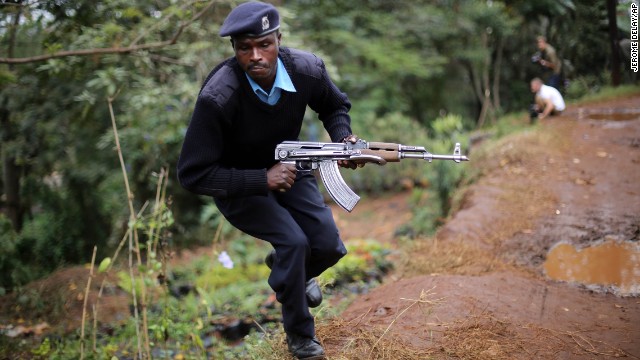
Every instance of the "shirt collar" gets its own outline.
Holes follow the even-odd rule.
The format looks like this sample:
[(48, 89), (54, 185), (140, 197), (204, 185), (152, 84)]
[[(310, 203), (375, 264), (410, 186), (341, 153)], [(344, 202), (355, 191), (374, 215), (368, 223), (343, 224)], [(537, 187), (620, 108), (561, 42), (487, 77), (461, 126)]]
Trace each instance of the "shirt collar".
[[(280, 58), (277, 59), (277, 68), (276, 75), (273, 86), (270, 93), (273, 93), (274, 89), (279, 88), (282, 90), (290, 92), (296, 92), (296, 90), (289, 75), (286, 70)], [(254, 92), (256, 93), (260, 92), (267, 95), (271, 95), (266, 93), (249, 75), (245, 73), (246, 76)]]

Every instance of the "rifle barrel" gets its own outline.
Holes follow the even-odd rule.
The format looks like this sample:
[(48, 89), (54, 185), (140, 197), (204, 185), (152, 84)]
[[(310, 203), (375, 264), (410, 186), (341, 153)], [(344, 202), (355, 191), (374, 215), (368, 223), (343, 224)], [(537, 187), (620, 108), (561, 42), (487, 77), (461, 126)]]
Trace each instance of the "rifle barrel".
[(429, 161), (434, 160), (451, 160), (456, 162), (465, 161), (469, 161), (468, 157), (463, 155), (442, 155), (432, 154), (427, 152), (419, 153), (410, 153), (412, 152), (406, 153), (401, 153), (401, 158), (406, 158), (421, 159)]

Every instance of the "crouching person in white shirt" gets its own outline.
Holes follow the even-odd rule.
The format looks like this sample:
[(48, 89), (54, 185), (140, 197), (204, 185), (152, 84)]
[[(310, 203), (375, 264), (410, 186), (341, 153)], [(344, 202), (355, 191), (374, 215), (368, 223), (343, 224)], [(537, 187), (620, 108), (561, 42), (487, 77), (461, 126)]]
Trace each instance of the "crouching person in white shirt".
[(532, 124), (537, 119), (543, 119), (549, 116), (559, 115), (565, 110), (566, 106), (562, 96), (558, 90), (550, 86), (545, 85), (540, 78), (535, 78), (531, 80), (530, 85), (531, 92), (535, 94), (535, 104), (532, 105), (530, 114)]

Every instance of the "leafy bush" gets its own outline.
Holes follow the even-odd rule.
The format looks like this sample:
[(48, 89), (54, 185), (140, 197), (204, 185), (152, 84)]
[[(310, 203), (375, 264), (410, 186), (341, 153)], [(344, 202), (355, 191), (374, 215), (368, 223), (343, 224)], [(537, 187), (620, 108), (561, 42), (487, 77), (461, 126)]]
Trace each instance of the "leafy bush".
[[(16, 233), (3, 215), (0, 221), (1, 232), (0, 239), (4, 251), (0, 258), (0, 267), (7, 266), (5, 270), (0, 273), (0, 286), (8, 290), (36, 279), (69, 262), (82, 262), (93, 245), (103, 245), (106, 239), (104, 228), (100, 226), (100, 221), (82, 209), (94, 200), (87, 191), (78, 199), (63, 189), (39, 189), (32, 187), (36, 191), (41, 192), (40, 199), (42, 200), (26, 220), (20, 233)], [(102, 235), (102, 239), (90, 237), (89, 233), (97, 236)]]
[[(354, 171), (343, 169), (342, 174), (347, 184), (357, 193), (379, 193), (385, 191), (395, 191), (424, 185), (426, 179), (424, 169), (429, 166), (420, 160), (408, 159), (397, 163), (390, 163), (381, 167), (373, 164), (369, 164), (362, 168)], [(359, 137), (369, 141), (400, 143), (407, 145), (423, 146), (431, 151), (433, 145), (428, 136), (427, 130), (413, 119), (398, 113), (394, 113), (379, 117), (372, 113), (366, 113), (362, 117), (354, 118), (353, 130)]]
[(16, 275), (27, 269), (19, 269), (19, 264), (16, 258), (16, 249), (17, 235), (13, 230), (10, 221), (0, 212), (0, 247), (2, 250), (0, 253), (0, 273), (2, 274), (0, 277), (0, 295), (4, 295), (16, 281)]
[(355, 239), (347, 242), (346, 247), (349, 255), (341, 259), (338, 263), (321, 274), (318, 279), (323, 284), (334, 286), (347, 283), (368, 281), (378, 276), (375, 272), (385, 273), (393, 266), (386, 257), (390, 252), (389, 246), (373, 240)]
[(601, 88), (603, 84), (603, 80), (599, 76), (591, 75), (586, 75), (584, 76), (576, 77), (569, 82), (567, 87), (565, 96), (567, 100), (573, 100), (578, 99), (587, 95), (594, 94), (598, 92)]
[[(428, 187), (415, 189), (412, 197), (414, 213), (412, 220), (408, 227), (403, 230), (405, 234), (413, 236), (432, 233), (448, 214), (451, 208), (451, 197), (464, 176), (465, 164), (456, 164), (449, 161), (434, 161), (431, 165), (423, 169), (423, 175), (427, 180)], [(450, 154), (456, 142), (461, 143), (463, 149), (468, 149), (468, 136), (463, 131), (463, 121), (461, 117), (456, 115), (446, 115), (435, 120), (432, 124), (433, 133), (431, 142), (431, 152), (439, 154)]]

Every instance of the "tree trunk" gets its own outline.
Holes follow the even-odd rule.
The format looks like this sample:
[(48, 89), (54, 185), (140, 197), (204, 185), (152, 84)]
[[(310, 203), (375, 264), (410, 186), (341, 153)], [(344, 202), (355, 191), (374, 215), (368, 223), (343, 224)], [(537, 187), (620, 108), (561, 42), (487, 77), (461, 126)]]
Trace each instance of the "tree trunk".
[[(5, 197), (6, 209), (6, 214), (12, 224), (15, 231), (20, 231), (22, 227), (22, 208), (20, 194), (20, 168), (16, 165), (15, 158), (8, 153), (5, 146), (0, 147), (0, 157), (2, 162), (3, 176), (2, 180)], [(0, 105), (0, 123), (3, 129), (4, 137), (10, 138), (11, 134), (6, 134), (11, 131), (12, 126), (9, 122), (9, 112), (5, 107), (7, 100), (6, 98), (2, 105)], [(7, 139), (2, 139), (3, 145)]]
[[(484, 61), (482, 73), (482, 109), (477, 122), (477, 127), (479, 128), (483, 126), (487, 116), (491, 117), (492, 121), (495, 121), (495, 112), (492, 104), (491, 83), (489, 74), (491, 66), (491, 53), (487, 51)], [(481, 36), (483, 46), (488, 49), (489, 44), (488, 35), (485, 31)]]
[[(16, 163), (15, 157), (8, 153), (5, 145), (0, 148), (0, 159), (2, 162), (3, 176), (2, 180), (4, 187), (4, 191), (6, 202), (6, 213), (15, 231), (20, 231), (22, 228), (22, 222), (23, 208), (20, 195), (20, 187), (21, 169)], [(10, 122), (10, 112), (7, 107), (8, 102), (8, 98), (5, 97), (0, 105), (0, 123), (2, 127), (2, 137), (0, 141), (4, 144), (13, 138), (14, 128)], [(8, 56), (12, 57), (14, 53), (16, 37), (16, 30), (19, 24), (22, 8), (19, 7), (11, 27), (9, 29), (9, 40), (7, 52)], [(8, 68), (10, 72), (13, 66), (9, 64)]]
[(476, 100), (476, 106), (475, 110), (481, 112), (482, 104), (483, 100), (483, 96), (480, 83), (477, 79), (477, 77), (473, 68), (473, 64), (467, 61), (460, 62), (466, 71)]
[(617, 24), (616, 11), (617, 0), (607, 0), (608, 25), (610, 45), (611, 47), (611, 75), (612, 85), (616, 86), (620, 85), (621, 77), (618, 34)]
[(477, 124), (477, 128), (481, 128), (484, 124), (486, 117), (489, 112), (491, 108), (491, 102), (490, 93), (489, 89), (486, 89), (484, 99), (482, 103), (482, 109), (478, 118)]
[(501, 109), (500, 89), (501, 69), (501, 65), (503, 56), (504, 40), (502, 36), (498, 36), (498, 43), (496, 53), (496, 59), (493, 68), (494, 73), (493, 74), (493, 106), (496, 111), (500, 111)]

